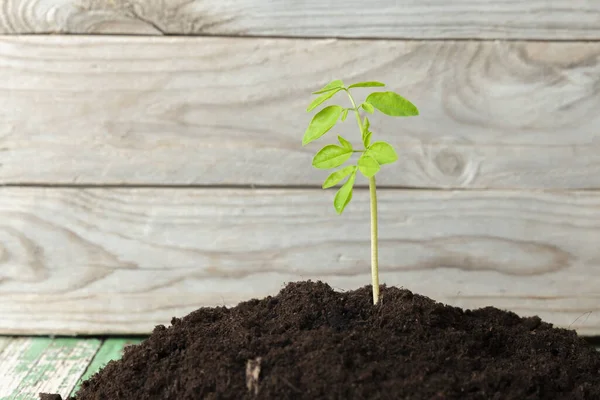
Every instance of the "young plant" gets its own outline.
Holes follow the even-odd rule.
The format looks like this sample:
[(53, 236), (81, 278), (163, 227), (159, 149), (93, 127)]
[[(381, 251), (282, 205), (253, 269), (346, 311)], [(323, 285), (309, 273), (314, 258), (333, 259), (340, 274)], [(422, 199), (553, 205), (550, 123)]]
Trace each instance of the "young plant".
[(393, 163), (398, 159), (397, 153), (391, 145), (383, 141), (372, 141), (372, 132), (368, 117), (361, 118), (360, 108), (371, 115), (377, 110), (386, 115), (396, 117), (416, 116), (420, 114), (417, 107), (393, 91), (373, 92), (358, 106), (349, 90), (353, 88), (384, 87), (383, 83), (373, 81), (356, 83), (346, 87), (341, 80), (334, 80), (313, 94), (319, 95), (308, 105), (307, 112), (312, 111), (339, 92), (346, 92), (350, 101), (351, 107), (332, 105), (323, 108), (314, 116), (304, 134), (302, 142), (303, 146), (320, 138), (334, 127), (338, 121), (345, 121), (350, 111), (355, 114), (362, 139), (363, 149), (355, 149), (348, 140), (338, 135), (339, 145), (330, 144), (322, 148), (313, 158), (312, 165), (319, 169), (329, 169), (341, 167), (349, 160), (354, 153), (361, 153), (355, 165), (349, 165), (332, 172), (325, 180), (322, 186), (324, 190), (335, 186), (345, 179), (345, 183), (339, 188), (334, 198), (334, 208), (340, 215), (352, 199), (353, 188), (358, 170), (368, 179), (369, 185), (371, 212), (371, 268), (373, 295), (373, 301), (376, 305), (379, 300), (378, 241), (377, 203), (375, 174), (380, 171), (381, 165)]

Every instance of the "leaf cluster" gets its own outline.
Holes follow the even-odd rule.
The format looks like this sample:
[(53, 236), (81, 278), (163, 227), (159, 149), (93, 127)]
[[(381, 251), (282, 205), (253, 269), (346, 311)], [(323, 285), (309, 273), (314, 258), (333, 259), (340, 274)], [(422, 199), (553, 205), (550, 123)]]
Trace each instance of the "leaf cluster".
[(335, 186), (346, 179), (334, 196), (334, 207), (337, 213), (341, 214), (352, 198), (353, 187), (356, 179), (357, 171), (368, 178), (373, 178), (380, 170), (382, 165), (390, 164), (398, 160), (398, 156), (395, 150), (389, 143), (382, 141), (372, 141), (373, 134), (368, 117), (361, 117), (360, 109), (369, 114), (374, 114), (375, 110), (389, 116), (398, 117), (417, 116), (419, 112), (416, 106), (403, 97), (393, 91), (374, 92), (368, 95), (364, 101), (358, 107), (349, 90), (356, 88), (385, 87), (383, 83), (374, 81), (362, 82), (352, 84), (346, 87), (341, 80), (334, 80), (313, 93), (316, 97), (307, 108), (307, 112), (312, 111), (330, 99), (339, 92), (346, 92), (351, 102), (351, 107), (345, 107), (338, 105), (330, 105), (323, 108), (315, 114), (304, 134), (302, 141), (303, 146), (319, 139), (328, 132), (338, 123), (346, 120), (350, 112), (354, 112), (361, 134), (363, 149), (355, 149), (348, 140), (339, 135), (337, 137), (339, 144), (330, 144), (325, 146), (317, 152), (313, 159), (312, 164), (315, 168), (327, 170), (341, 167), (349, 160), (354, 153), (361, 153), (355, 165), (349, 165), (332, 172), (325, 180), (322, 186), (325, 189)]

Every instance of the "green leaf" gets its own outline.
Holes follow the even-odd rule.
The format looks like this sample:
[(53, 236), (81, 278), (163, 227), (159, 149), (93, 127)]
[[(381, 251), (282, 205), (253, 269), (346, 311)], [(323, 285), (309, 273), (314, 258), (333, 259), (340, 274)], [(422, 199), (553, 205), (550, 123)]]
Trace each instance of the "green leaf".
[(305, 145), (321, 137), (334, 126), (339, 118), (343, 108), (335, 105), (326, 107), (319, 111), (313, 118), (303, 136), (302, 144)]
[(319, 94), (327, 92), (336, 89), (340, 88), (339, 89), (343, 88), (343, 82), (340, 80), (333, 80), (318, 91), (312, 92), (312, 94)]
[(380, 166), (377, 161), (366, 153), (363, 153), (359, 159), (357, 164), (360, 171), (365, 177), (369, 178), (373, 176), (380, 170)]
[(306, 112), (309, 112), (327, 100), (332, 97), (338, 92), (342, 89), (337, 88), (339, 89), (334, 89), (323, 94), (314, 99), (307, 108)]
[(368, 118), (365, 116), (363, 124), (362, 138), (363, 144), (367, 147), (368, 147), (368, 143), (370, 143), (370, 138), (367, 142), (367, 137), (371, 138), (370, 137), (371, 133), (372, 134), (369, 130), (370, 126), (370, 122)]
[(325, 189), (335, 186), (345, 178), (352, 173), (356, 171), (357, 166), (348, 166), (344, 168), (330, 174), (323, 183), (322, 188)]
[(364, 146), (367, 148), (369, 147), (371, 141), (372, 133), (371, 131), (368, 131), (366, 135), (364, 136), (363, 141)]
[(372, 81), (368, 81), (366, 82), (362, 82), (353, 84), (348, 87), (350, 90), (350, 88), (365, 87), (381, 87), (385, 86), (385, 84), (380, 82)]
[(365, 102), (369, 103), (384, 114), (391, 116), (415, 116), (420, 114), (416, 106), (406, 99), (394, 92), (387, 91), (389, 92), (378, 92), (372, 93), (366, 98)]
[(346, 182), (337, 192), (334, 198), (334, 207), (337, 213), (341, 214), (352, 199), (352, 191), (356, 176), (356, 169), (351, 174)]
[(374, 107), (370, 104), (366, 102), (363, 102), (361, 106), (365, 111), (371, 114), (375, 113), (374, 112)]
[(369, 130), (370, 126), (370, 122), (368, 118), (365, 116), (363, 124), (363, 129), (364, 127), (365, 132)]
[(339, 135), (338, 136), (338, 140), (342, 146), (343, 147), (351, 151), (353, 151), (353, 148), (351, 143), (347, 140)]
[(322, 169), (336, 168), (340, 166), (350, 158), (352, 154), (352, 150), (347, 148), (334, 145), (328, 145), (324, 147), (314, 156), (312, 164), (315, 168)]
[(378, 164), (383, 165), (392, 163), (398, 160), (398, 156), (395, 150), (391, 145), (387, 143), (382, 141), (378, 141), (369, 146), (367, 152), (370, 156), (376, 160)]
[(341, 120), (344, 121), (345, 121), (348, 115), (348, 111), (350, 111), (346, 108), (342, 111)]

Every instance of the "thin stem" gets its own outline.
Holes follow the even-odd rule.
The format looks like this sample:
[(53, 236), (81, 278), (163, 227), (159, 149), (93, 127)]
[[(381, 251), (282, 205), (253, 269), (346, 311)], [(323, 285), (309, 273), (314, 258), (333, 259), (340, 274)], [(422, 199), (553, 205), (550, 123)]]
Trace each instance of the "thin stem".
[(378, 261), (378, 216), (377, 207), (376, 184), (375, 178), (374, 176), (369, 179), (370, 202), (371, 206), (371, 268), (373, 292), (373, 300), (374, 304), (377, 304), (379, 300), (379, 284)]
[(363, 129), (363, 125), (361, 120), (359, 111), (353, 98), (348, 89), (345, 89), (346, 92), (349, 97), (350, 100), (353, 107), (352, 109), (355, 113), (356, 118), (362, 135)]
[[(375, 176), (369, 178), (370, 201), (371, 209), (371, 272), (372, 280), (373, 302), (374, 304), (378, 304), (379, 300), (379, 283), (378, 260), (378, 221), (376, 187)], [(344, 89), (350, 98), (361, 133), (365, 130), (360, 116), (359, 110), (353, 98), (348, 89)]]

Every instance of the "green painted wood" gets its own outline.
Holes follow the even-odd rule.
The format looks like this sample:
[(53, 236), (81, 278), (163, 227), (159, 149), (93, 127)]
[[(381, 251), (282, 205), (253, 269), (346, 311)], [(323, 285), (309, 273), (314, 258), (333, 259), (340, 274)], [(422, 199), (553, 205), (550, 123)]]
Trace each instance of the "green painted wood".
[(138, 338), (112, 338), (104, 341), (97, 353), (85, 372), (78, 381), (76, 386), (72, 391), (70, 395), (76, 394), (82, 382), (88, 379), (106, 365), (110, 360), (117, 360), (122, 357), (124, 348), (129, 345), (141, 343), (144, 339)]
[(27, 377), (31, 368), (35, 365), (41, 356), (51, 343), (53, 339), (47, 338), (26, 338), (16, 338), (10, 342), (0, 355), (0, 364), (3, 374), (2, 380), (0, 380), (0, 400), (10, 400), (14, 399), (18, 388), (23, 380)]
[(9, 344), (0, 355), (0, 364), (4, 373), (3, 378), (0, 382), (0, 400), (28, 400), (37, 399), (39, 392), (59, 393), (66, 398), (85, 371), (103, 342), (98, 339), (56, 338), (39, 337), (37, 338), (17, 338), (9, 343)]

